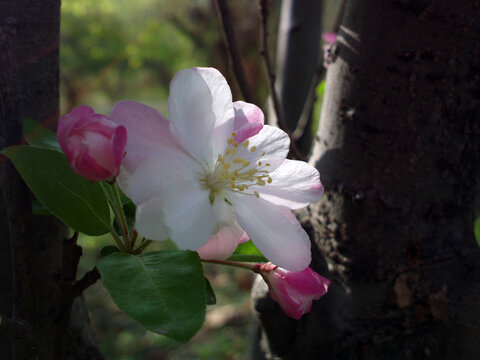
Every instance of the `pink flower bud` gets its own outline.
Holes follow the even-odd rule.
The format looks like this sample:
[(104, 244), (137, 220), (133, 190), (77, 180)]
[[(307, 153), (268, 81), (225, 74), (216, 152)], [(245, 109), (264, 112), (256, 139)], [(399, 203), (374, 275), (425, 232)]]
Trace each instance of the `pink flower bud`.
[(103, 115), (97, 114), (88, 106), (83, 105), (75, 108), (68, 114), (61, 117), (58, 122), (57, 137), (61, 148), (67, 157), (69, 162), (75, 173), (76, 173), (91, 181), (95, 181), (110, 180), (118, 175), (120, 166), (125, 150), (127, 139), (126, 127), (118, 125)]
[(298, 320), (305, 313), (310, 312), (313, 300), (317, 300), (327, 293), (331, 281), (321, 276), (308, 267), (304, 270), (299, 272), (290, 272), (271, 263), (267, 263), (260, 266), (258, 270), (268, 285), (270, 290), (270, 294), (273, 299), (279, 303), (285, 313), (289, 316)]

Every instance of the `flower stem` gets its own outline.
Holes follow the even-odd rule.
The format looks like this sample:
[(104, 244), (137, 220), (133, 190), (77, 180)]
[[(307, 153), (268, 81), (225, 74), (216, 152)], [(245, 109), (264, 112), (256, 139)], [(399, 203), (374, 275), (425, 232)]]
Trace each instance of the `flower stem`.
[(130, 239), (130, 235), (127, 222), (120, 197), (120, 196), (117, 183), (115, 182), (112, 186), (113, 190), (114, 198), (115, 203), (119, 210), (119, 217), (120, 215), (119, 221), (122, 225), (121, 226), (124, 237), (126, 242)]
[(116, 184), (109, 184), (109, 186), (112, 186), (112, 193), (106, 188), (106, 184), (100, 182), (103, 191), (107, 199), (110, 204), (116, 219), (119, 224), (120, 229), (122, 233), (123, 240), (119, 236), (111, 224), (109, 226), (111, 234), (117, 245), (122, 251), (126, 252), (130, 252), (128, 227), (126, 226), (126, 222), (125, 217), (119, 196), (118, 192), (115, 188)]
[(216, 260), (202, 259), (203, 258), (199, 259), (203, 262), (229, 266), (242, 268), (250, 270), (254, 272), (259, 273), (260, 268), (258, 264), (247, 263), (230, 261), (226, 260)]
[(115, 231), (113, 227), (111, 225), (110, 227), (110, 232), (112, 236), (120, 250), (124, 251), (122, 252), (127, 252), (127, 247), (126, 249), (125, 245), (122, 240)]

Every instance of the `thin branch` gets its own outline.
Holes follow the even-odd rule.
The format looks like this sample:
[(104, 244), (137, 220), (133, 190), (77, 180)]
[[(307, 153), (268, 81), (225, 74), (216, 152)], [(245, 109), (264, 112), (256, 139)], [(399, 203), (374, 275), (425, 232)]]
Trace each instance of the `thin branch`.
[(201, 257), (200, 261), (206, 263), (210, 263), (220, 265), (230, 266), (235, 267), (247, 269), (252, 271), (257, 272), (258, 264), (254, 264), (241, 262), (237, 262), (225, 260), (204, 259), (202, 258)]
[(93, 269), (85, 273), (83, 277), (75, 283), (72, 289), (72, 295), (75, 297), (80, 296), (85, 289), (86, 289), (97, 282), (101, 277), (100, 273), (96, 267), (93, 268)]
[(239, 52), (236, 39), (228, 6), (225, 0), (215, 0), (216, 10), (221, 24), (223, 28), (224, 36), (228, 51), (230, 60), (231, 60), (234, 73), (245, 101), (251, 103), (255, 103), (254, 97), (247, 80), (246, 75), (241, 60), (240, 52)]
[(260, 6), (261, 24), (260, 28), (261, 46), (260, 53), (262, 56), (264, 65), (268, 80), (268, 84), (274, 107), (275, 113), (277, 118), (278, 126), (288, 134), (290, 138), (290, 151), (299, 160), (306, 161), (303, 155), (297, 147), (292, 137), (291, 133), (287, 127), (284, 118), (279, 98), (275, 88), (275, 73), (274, 75), (272, 64), (268, 50), (268, 36), (267, 21), (269, 12), (268, 9), (268, 0), (260, 0)]
[(292, 134), (292, 138), (296, 141), (300, 139), (304, 133), (305, 128), (310, 121), (311, 120), (312, 112), (315, 103), (316, 95), (316, 89), (323, 73), (323, 67), (320, 67), (318, 71), (316, 71), (312, 80), (303, 109), (296, 127)]

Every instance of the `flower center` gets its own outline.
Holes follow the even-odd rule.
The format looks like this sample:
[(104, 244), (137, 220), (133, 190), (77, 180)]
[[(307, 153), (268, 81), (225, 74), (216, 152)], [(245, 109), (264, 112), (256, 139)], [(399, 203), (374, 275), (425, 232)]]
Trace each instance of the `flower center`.
[[(210, 191), (210, 203), (213, 204), (216, 195), (224, 196), (225, 191), (232, 191), (256, 196), (258, 199), (259, 195), (258, 191), (249, 192), (249, 187), (253, 185), (263, 186), (272, 182), (271, 178), (267, 169), (272, 165), (261, 160), (265, 155), (265, 152), (259, 154), (255, 146), (249, 146), (249, 141), (248, 139), (239, 144), (234, 139), (237, 133), (232, 133), (232, 137), (227, 140), (228, 146), (227, 150), (218, 157), (213, 171), (206, 171), (204, 177), (200, 180), (204, 189)], [(254, 162), (248, 161), (240, 155), (248, 152), (254, 153)]]

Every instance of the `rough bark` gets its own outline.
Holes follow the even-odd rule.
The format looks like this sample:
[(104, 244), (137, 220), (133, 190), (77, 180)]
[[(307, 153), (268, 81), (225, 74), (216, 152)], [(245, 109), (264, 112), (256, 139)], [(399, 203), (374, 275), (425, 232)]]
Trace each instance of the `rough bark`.
[[(65, 281), (75, 281), (77, 263), (66, 266), (66, 260), (72, 257), (73, 248), (65, 249), (63, 245), (68, 230), (53, 217), (32, 215), (31, 201), (33, 197), (7, 158), (1, 157), (0, 162), (0, 231), (0, 273), (2, 277), (0, 289), (0, 316), (15, 324), (24, 326), (24, 331), (0, 331), (0, 353), (2, 359), (64, 359), (70, 310), (73, 299), (61, 284)], [(34, 2), (25, 0), (0, 0), (0, 148), (22, 143), (21, 118), (28, 117), (54, 128), (58, 117), (59, 101), (59, 69), (58, 56), (60, 13), (60, 0), (46, 0)]]
[(321, 201), (300, 214), (318, 249), (312, 265), (317, 271), (333, 280), (329, 293), (314, 305), (312, 313), (274, 333), (268, 328), (280, 315), (267, 296), (256, 302), (269, 339), (271, 351), (283, 359), (478, 359), (480, 355), (480, 310), (480, 252), (473, 235), (473, 224), (478, 193), (480, 162), (480, 1), (460, 0), (453, 3), (448, 0), (349, 0), (327, 75), (327, 84), (318, 136), (311, 161), (320, 171), (326, 193)]

